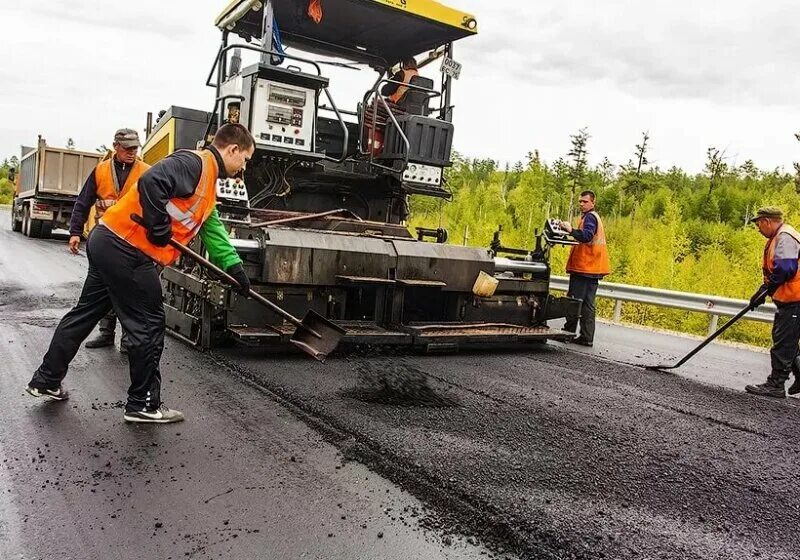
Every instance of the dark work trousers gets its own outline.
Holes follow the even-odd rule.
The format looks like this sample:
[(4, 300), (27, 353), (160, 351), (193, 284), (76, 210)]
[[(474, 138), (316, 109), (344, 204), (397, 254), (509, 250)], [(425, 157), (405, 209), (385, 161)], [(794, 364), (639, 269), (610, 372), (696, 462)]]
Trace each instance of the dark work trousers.
[[(98, 325), (101, 336), (113, 338), (117, 321), (117, 317), (112, 308), (99, 322)], [(121, 346), (127, 347), (127, 336), (125, 330), (122, 328), (121, 342)]]
[(98, 324), (99, 329), (100, 333), (104, 336), (113, 337), (114, 335), (116, 324), (116, 316), (113, 309), (103, 317)]
[[(582, 301), (580, 321), (580, 336), (592, 344), (595, 332), (595, 321), (596, 309), (595, 302), (599, 279), (571, 273), (567, 295), (571, 297)], [(577, 328), (577, 320), (568, 320), (564, 327), (565, 331), (575, 332)]]
[(798, 352), (798, 344), (800, 340), (800, 303), (790, 303), (784, 304), (776, 303), (777, 310), (774, 319), (772, 331), (772, 337), (773, 345), (770, 351), (772, 372), (770, 377), (773, 381), (781, 383), (787, 380), (791, 371), (791, 365)]
[(100, 225), (94, 228), (87, 241), (88, 273), (78, 303), (61, 319), (42, 363), (34, 375), (30, 385), (37, 388), (53, 388), (58, 386), (67, 374), (68, 367), (82, 343), (100, 319), (113, 308), (128, 338), (128, 356), (131, 380), (126, 408), (130, 410), (155, 410), (161, 405), (160, 395), (161, 377), (159, 365), (164, 343), (165, 318), (158, 272), (155, 264), (143, 253), (118, 237), (104, 226)]

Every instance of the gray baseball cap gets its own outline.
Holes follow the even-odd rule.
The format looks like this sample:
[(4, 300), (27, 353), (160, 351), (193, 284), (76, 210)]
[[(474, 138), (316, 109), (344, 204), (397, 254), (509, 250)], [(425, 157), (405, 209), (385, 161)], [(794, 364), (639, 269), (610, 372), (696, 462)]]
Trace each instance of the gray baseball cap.
[(777, 219), (783, 219), (784, 215), (783, 211), (781, 208), (773, 206), (766, 206), (758, 209), (755, 215), (748, 221), (752, 223), (764, 218)]
[(120, 144), (124, 148), (141, 147), (141, 145), (138, 134), (135, 130), (127, 128), (116, 130), (114, 137), (114, 142)]

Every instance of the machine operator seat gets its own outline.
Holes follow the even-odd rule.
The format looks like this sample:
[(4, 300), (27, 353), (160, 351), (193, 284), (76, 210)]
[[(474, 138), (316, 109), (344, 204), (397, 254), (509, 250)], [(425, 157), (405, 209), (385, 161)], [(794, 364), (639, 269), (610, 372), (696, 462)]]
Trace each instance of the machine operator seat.
[[(405, 113), (413, 115), (428, 116), (430, 111), (429, 106), (429, 102), (430, 94), (425, 91), (409, 88), (397, 104), (398, 108)], [(414, 85), (428, 89), (433, 89), (434, 83), (432, 79), (424, 76), (416, 75), (411, 78), (409, 84)]]

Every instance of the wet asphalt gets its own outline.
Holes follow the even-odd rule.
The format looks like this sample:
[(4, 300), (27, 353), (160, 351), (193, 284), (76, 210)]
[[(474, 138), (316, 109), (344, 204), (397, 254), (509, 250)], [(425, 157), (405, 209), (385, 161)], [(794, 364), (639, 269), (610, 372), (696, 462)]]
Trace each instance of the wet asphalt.
[[(340, 354), (319, 365), (301, 356), (270, 355), (260, 350), (228, 348), (202, 354), (168, 338), (163, 364), (166, 403), (187, 413), (187, 422), (168, 426), (129, 426), (121, 418), (127, 375), (125, 358), (113, 349), (79, 352), (65, 384), (74, 396), (66, 403), (40, 403), (21, 391), (45, 349), (57, 321), (76, 297), (86, 266), (85, 258), (68, 256), (61, 240), (30, 240), (7, 230), (7, 212), (0, 211), (0, 392), (6, 399), (0, 410), (0, 558), (486, 558), (796, 558), (800, 538), (794, 528), (800, 509), (794, 488), (798, 475), (798, 401), (757, 399), (734, 389), (743, 380), (757, 379), (764, 354), (712, 345), (709, 352), (723, 361), (700, 359), (684, 377), (649, 371), (621, 363), (676, 357), (696, 342), (607, 326), (591, 351), (555, 345), (526, 350), (434, 356), (360, 351)], [(386, 398), (386, 378), (400, 381), (389, 387), (422, 386), (424, 399)], [(754, 365), (733, 378), (725, 360)], [(644, 340), (649, 350), (638, 353), (635, 339)]]

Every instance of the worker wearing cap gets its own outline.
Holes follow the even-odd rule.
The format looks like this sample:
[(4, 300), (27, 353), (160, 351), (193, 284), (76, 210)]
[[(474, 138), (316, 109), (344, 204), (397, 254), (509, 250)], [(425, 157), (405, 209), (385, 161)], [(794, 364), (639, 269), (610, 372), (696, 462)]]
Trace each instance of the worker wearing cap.
[[(120, 199), (150, 166), (137, 158), (138, 151), (141, 146), (138, 134), (134, 129), (124, 128), (116, 131), (113, 142), (113, 156), (99, 163), (87, 179), (80, 193), (72, 211), (69, 228), (70, 233), (69, 248), (73, 254), (78, 254), (82, 233), (89, 217), (91, 208), (95, 207), (95, 221), (99, 220), (107, 210)], [(112, 310), (99, 321), (99, 335), (86, 343), (86, 348), (98, 348), (113, 345), (116, 322), (116, 316)], [(123, 330), (120, 348), (125, 353), (127, 340)]]
[[(775, 207), (765, 207), (758, 210), (750, 221), (756, 224), (759, 231), (767, 240), (763, 256), (763, 272), (764, 282), (757, 292), (751, 297), (750, 303), (753, 309), (764, 303), (768, 294), (773, 300), (777, 309), (772, 327), (771, 372), (765, 383), (757, 385), (746, 385), (746, 391), (753, 394), (781, 398), (785, 397), (784, 385), (789, 376), (793, 361), (798, 353), (798, 342), (800, 342), (800, 275), (798, 275), (798, 261), (800, 257), (800, 234), (792, 227), (784, 223), (782, 209)], [(800, 393), (800, 384), (796, 381), (789, 390), (790, 394)]]
[(248, 130), (240, 124), (227, 124), (219, 128), (211, 145), (203, 151), (180, 150), (161, 160), (149, 169), (127, 193), (105, 212), (98, 225), (92, 231), (87, 242), (88, 273), (79, 301), (60, 321), (46, 354), (26, 389), (30, 395), (58, 401), (66, 400), (68, 396), (61, 383), (75, 354), (98, 320), (113, 308), (129, 338), (128, 351), (131, 383), (123, 416), (127, 422), (165, 423), (181, 421), (184, 417), (181, 412), (167, 408), (161, 400), (161, 376), (159, 364), (164, 345), (165, 315), (157, 264), (168, 267), (178, 259), (179, 252), (169, 244), (171, 239), (187, 245), (199, 233), (211, 260), (237, 280), (240, 293), (248, 294), (250, 284), (239, 256), (232, 245), (216, 210), (216, 186), (219, 179), (234, 176), (244, 169), (254, 150), (254, 140)]
[[(574, 228), (568, 221), (562, 221), (559, 225), (579, 243), (572, 247), (565, 270), (570, 274), (568, 296), (582, 301), (580, 321), (580, 335), (571, 341), (591, 348), (595, 332), (595, 300), (600, 279), (611, 272), (603, 223), (595, 209), (595, 192), (587, 190), (580, 193), (579, 204), (582, 213), (578, 227)], [(563, 329), (574, 333), (577, 329), (578, 319), (569, 319)]]

